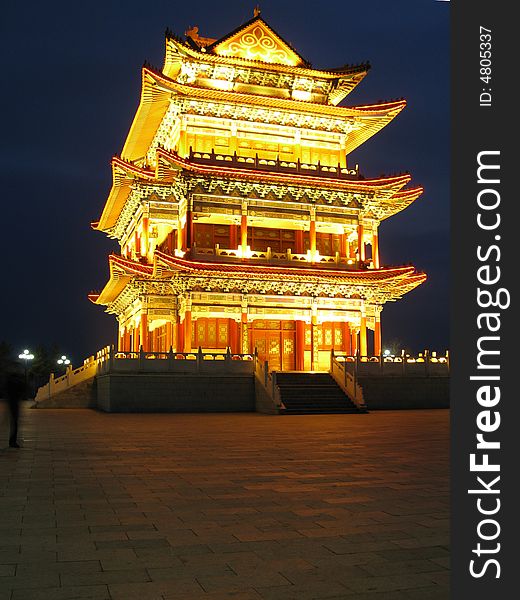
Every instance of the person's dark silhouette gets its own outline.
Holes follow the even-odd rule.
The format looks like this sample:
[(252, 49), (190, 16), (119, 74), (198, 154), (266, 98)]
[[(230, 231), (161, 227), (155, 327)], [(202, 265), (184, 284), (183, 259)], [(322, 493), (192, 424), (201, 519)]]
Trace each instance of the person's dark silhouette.
[(20, 448), (17, 440), (18, 436), (18, 425), (20, 402), (25, 397), (26, 389), (24, 377), (15, 372), (12, 372), (7, 374), (5, 385), (5, 393), (10, 415), (10, 424), (9, 447)]

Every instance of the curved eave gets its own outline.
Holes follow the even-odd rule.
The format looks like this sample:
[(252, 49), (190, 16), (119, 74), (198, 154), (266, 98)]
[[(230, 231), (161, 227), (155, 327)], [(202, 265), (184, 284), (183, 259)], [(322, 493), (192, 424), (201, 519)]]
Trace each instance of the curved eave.
[(328, 102), (330, 105), (337, 106), (364, 78), (367, 74), (369, 70), (365, 70), (358, 73), (353, 74), (347, 77), (345, 76), (340, 77), (336, 82), (333, 88), (328, 95)]
[(345, 147), (346, 154), (349, 154), (374, 135), (380, 131), (387, 125), (406, 107), (406, 100), (402, 100), (392, 103), (388, 103), (385, 105), (380, 105), (360, 107), (355, 107), (355, 110), (360, 111), (357, 116), (361, 118), (363, 122), (363, 126), (358, 130), (353, 132), (347, 136)]
[(419, 186), (416, 187), (399, 191), (390, 198), (381, 202), (381, 208), (384, 212), (384, 214), (381, 218), (382, 221), (404, 210), (414, 202), (424, 191), (423, 187)]
[(157, 148), (158, 163), (162, 160), (168, 161), (173, 167), (208, 176), (219, 175), (226, 177), (242, 178), (254, 181), (266, 181), (284, 184), (292, 183), (297, 185), (339, 189), (346, 191), (365, 193), (368, 191), (383, 192), (390, 194), (395, 194), (411, 180), (411, 176), (406, 174), (369, 180), (338, 180), (313, 176), (308, 176), (297, 173), (281, 173), (273, 171), (257, 171), (253, 169), (240, 169), (229, 167), (224, 164), (217, 166), (194, 163), (162, 148)]
[(95, 229), (106, 232), (109, 232), (116, 223), (119, 216), (130, 194), (132, 185), (136, 179), (152, 181), (154, 177), (153, 173), (135, 166), (118, 158), (114, 157), (111, 162), (112, 168), (113, 183), (103, 211)]
[(142, 74), (142, 86), (140, 102), (121, 154), (122, 158), (131, 161), (136, 161), (142, 159), (146, 154), (168, 108), (171, 97), (170, 91), (156, 85), (156, 81), (149, 70), (143, 67)]
[(427, 275), (424, 273), (417, 273), (408, 277), (399, 282), (398, 286), (396, 286), (396, 290), (399, 294), (392, 299), (395, 300), (400, 298), (404, 295), (412, 291), (427, 280)]
[(246, 67), (269, 71), (275, 70), (279, 72), (301, 76), (331, 80), (349, 76), (353, 74), (362, 73), (364, 78), (370, 68), (370, 64), (348, 65), (337, 69), (323, 70), (313, 69), (306, 65), (298, 66), (292, 66), (265, 62), (237, 57), (225, 56), (199, 51), (172, 37), (167, 37), (163, 73), (168, 76), (175, 71), (175, 66), (179, 61), (179, 57), (185, 56), (200, 62), (223, 64), (231, 66)]
[(152, 274), (153, 268), (119, 256), (112, 254), (109, 257), (110, 277), (104, 288), (99, 294), (89, 295), (89, 299), (96, 304), (101, 305), (107, 305), (116, 300), (131, 279), (136, 276), (142, 276), (146, 277)]

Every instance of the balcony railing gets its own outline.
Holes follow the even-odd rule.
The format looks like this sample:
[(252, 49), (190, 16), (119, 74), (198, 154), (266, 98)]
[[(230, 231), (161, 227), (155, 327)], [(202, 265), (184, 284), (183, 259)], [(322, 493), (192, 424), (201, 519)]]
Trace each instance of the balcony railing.
[(265, 251), (253, 250), (249, 247), (244, 251), (240, 248), (234, 249), (220, 248), (217, 243), (214, 248), (202, 248), (194, 246), (189, 253), (188, 257), (194, 259), (202, 259), (207, 261), (224, 262), (236, 262), (245, 259), (249, 259), (261, 263), (276, 264), (278, 263), (304, 266), (319, 265), (320, 268), (337, 268), (339, 265), (342, 269), (349, 270), (356, 270), (373, 268), (373, 261), (358, 261), (352, 258), (348, 258), (341, 256), (337, 251), (334, 256), (330, 255), (321, 255), (317, 252), (313, 255), (309, 250), (306, 254), (294, 253), (289, 248), (284, 252), (273, 252), (269, 246)]
[(213, 150), (210, 152), (194, 152), (191, 147), (189, 159), (191, 163), (216, 166), (223, 166), (231, 168), (246, 169), (312, 176), (327, 178), (350, 180), (360, 180), (358, 164), (353, 168), (342, 167), (339, 163), (334, 166), (322, 165), (320, 161), (317, 163), (304, 163), (299, 160), (288, 160), (259, 158), (257, 153), (255, 157), (238, 156), (236, 152), (232, 155), (221, 154)]
[(341, 370), (356, 376), (431, 376), (447, 376), (450, 372), (450, 357), (448, 352), (444, 355), (439, 355), (435, 352), (426, 351), (412, 357), (403, 351), (396, 355), (372, 355), (362, 356), (358, 354), (351, 355), (337, 354), (332, 350), (331, 355), (331, 372), (336, 365)]

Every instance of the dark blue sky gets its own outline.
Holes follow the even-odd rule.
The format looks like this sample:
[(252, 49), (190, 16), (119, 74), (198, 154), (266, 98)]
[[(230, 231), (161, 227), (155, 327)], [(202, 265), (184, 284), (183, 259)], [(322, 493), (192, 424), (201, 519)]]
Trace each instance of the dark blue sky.
[[(195, 2), (98, 0), (87, 2), (4, 2), (0, 33), (3, 62), (2, 125), (0, 164), (4, 257), (2, 279), (0, 340), (10, 341), (16, 350), (56, 342), (76, 363), (115, 339), (115, 319), (87, 301), (88, 291), (102, 288), (108, 276), (107, 254), (117, 246), (102, 234), (90, 230), (89, 223), (99, 217), (111, 185), (110, 157), (120, 152), (139, 101), (142, 63), (146, 60), (161, 68), (164, 48), (164, 32), (167, 27), (181, 35), (190, 25), (198, 25), (202, 36), (220, 37), (251, 17), (255, 2), (199, 0)], [(318, 69), (368, 61), (373, 65), (369, 75), (342, 104), (351, 105), (405, 97), (409, 105), (394, 121), (350, 156), (366, 176), (408, 171), (427, 191), (413, 206), (381, 225), (381, 255), (383, 263), (412, 263), (429, 274), (428, 282), (396, 304), (387, 304), (383, 312), (383, 340), (398, 338), (416, 350), (426, 347), (443, 351), (449, 344), (449, 66), (449, 3), (426, 0), (321, 1), (261, 1), (262, 16)]]

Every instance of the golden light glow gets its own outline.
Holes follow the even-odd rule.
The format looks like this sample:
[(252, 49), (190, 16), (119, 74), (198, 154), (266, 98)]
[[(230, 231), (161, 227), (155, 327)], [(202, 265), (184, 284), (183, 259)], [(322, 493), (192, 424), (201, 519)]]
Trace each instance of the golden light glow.
[(310, 101), (311, 97), (311, 92), (307, 91), (297, 90), (293, 90), (292, 93), (292, 98), (296, 100), (303, 101)]
[(253, 254), (250, 246), (248, 244), (245, 248), (241, 246), (238, 247), (237, 251), (237, 255), (241, 258), (251, 258), (252, 254)]
[(215, 89), (223, 90), (224, 91), (228, 91), (232, 90), (233, 86), (233, 81), (219, 80), (214, 79), (210, 81), (210, 86)]

